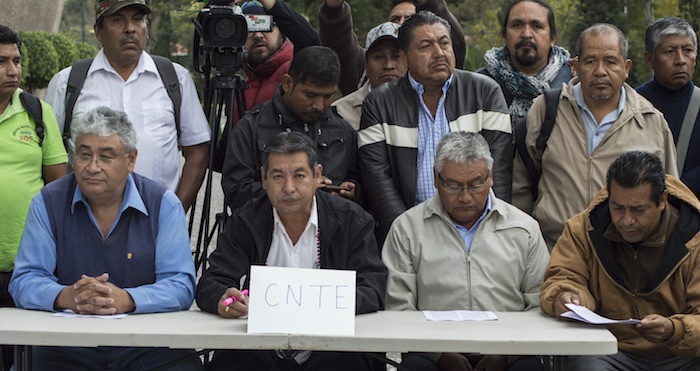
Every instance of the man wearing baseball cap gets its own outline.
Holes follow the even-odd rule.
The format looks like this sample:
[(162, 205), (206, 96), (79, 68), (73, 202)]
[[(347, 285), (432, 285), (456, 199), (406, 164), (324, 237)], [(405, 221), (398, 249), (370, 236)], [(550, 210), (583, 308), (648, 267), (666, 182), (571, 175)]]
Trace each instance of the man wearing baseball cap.
[(121, 9), (128, 6), (132, 6), (139, 7), (143, 14), (151, 14), (151, 9), (147, 5), (145, 0), (102, 0), (100, 1), (98, 0), (96, 4), (96, 19), (99, 19), (100, 17), (112, 15)]
[(400, 57), (398, 38), (399, 23), (386, 22), (376, 26), (367, 33), (365, 51), (365, 72), (367, 80), (360, 89), (338, 100), (333, 103), (341, 117), (351, 124), (355, 130), (359, 130), (363, 101), (372, 89), (406, 74), (407, 67)]
[[(70, 73), (78, 63), (61, 71), (52, 78), (49, 84), (46, 101), (53, 106), (61, 133), (68, 124), (72, 132), (83, 117), (90, 111), (99, 106), (107, 106), (113, 109), (126, 112), (137, 134), (139, 158), (135, 165), (135, 172), (161, 183), (176, 194), (187, 211), (194, 201), (203, 180), (208, 163), (210, 128), (204, 113), (193, 81), (188, 70), (176, 63), (172, 63), (172, 73), (177, 79), (181, 100), (179, 104), (179, 116), (161, 76), (169, 75), (160, 71), (151, 55), (145, 51), (148, 41), (148, 22), (146, 16), (152, 12), (145, 0), (95, 0), (96, 19), (94, 27), (95, 35), (102, 47), (91, 63), (84, 77), (83, 88), (76, 92), (77, 98), (71, 112), (66, 100)], [(75, 134), (67, 144), (69, 155), (73, 152)], [(180, 147), (185, 160), (181, 167)], [(176, 116), (180, 123), (178, 129)], [(171, 67), (166, 59), (166, 66)]]

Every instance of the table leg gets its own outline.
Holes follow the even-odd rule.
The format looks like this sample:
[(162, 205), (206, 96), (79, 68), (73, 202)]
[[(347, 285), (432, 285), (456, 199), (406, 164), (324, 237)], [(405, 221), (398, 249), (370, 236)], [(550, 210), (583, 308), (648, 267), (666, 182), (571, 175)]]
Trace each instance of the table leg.
[(568, 367), (568, 356), (563, 356), (559, 355), (561, 356), (554, 356), (553, 359), (553, 370), (556, 371), (566, 371)]

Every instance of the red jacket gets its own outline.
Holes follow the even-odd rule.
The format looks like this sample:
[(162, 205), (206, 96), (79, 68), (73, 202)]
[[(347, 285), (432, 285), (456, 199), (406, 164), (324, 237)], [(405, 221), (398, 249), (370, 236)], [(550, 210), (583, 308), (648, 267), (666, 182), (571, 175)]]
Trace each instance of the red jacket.
[(277, 86), (282, 82), (282, 76), (288, 72), (294, 55), (294, 45), (286, 38), (280, 49), (264, 62), (255, 68), (247, 64), (243, 67), (246, 74), (245, 87), (246, 110), (272, 99)]

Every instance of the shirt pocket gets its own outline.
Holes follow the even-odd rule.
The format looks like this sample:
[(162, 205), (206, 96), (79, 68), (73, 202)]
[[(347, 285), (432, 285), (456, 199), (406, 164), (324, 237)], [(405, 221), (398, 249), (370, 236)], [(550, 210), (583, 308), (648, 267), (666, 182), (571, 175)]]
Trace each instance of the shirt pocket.
[(143, 132), (151, 138), (161, 140), (166, 140), (177, 135), (176, 130), (173, 107), (172, 102), (168, 99), (154, 99), (141, 102), (141, 106), (143, 118)]

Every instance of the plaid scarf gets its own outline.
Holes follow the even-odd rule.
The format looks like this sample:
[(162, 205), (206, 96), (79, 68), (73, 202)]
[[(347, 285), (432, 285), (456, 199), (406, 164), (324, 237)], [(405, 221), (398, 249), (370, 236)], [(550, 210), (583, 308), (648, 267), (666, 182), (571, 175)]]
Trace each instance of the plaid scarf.
[(548, 64), (535, 76), (530, 76), (514, 69), (510, 61), (510, 57), (506, 46), (493, 48), (485, 53), (484, 57), (485, 67), (489, 74), (496, 80), (502, 83), (502, 87), (506, 90), (505, 94), (510, 95), (514, 97), (509, 107), (511, 118), (511, 122), (515, 123), (521, 118), (526, 116), (534, 98), (541, 94), (545, 89), (550, 87), (550, 83), (555, 79), (562, 67), (570, 64), (571, 60), (569, 52), (563, 48), (556, 45), (550, 49)]

